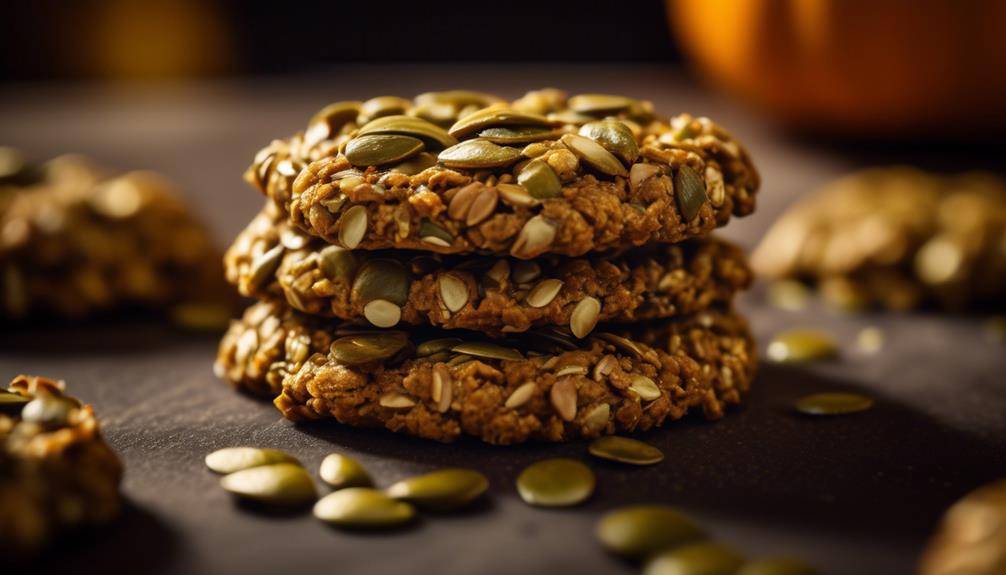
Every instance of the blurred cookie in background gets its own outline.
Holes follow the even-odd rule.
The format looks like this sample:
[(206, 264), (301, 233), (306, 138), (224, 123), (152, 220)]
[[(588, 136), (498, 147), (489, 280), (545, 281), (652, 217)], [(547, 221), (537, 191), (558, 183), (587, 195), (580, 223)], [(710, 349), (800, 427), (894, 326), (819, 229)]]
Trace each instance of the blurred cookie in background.
[(1006, 480), (1000, 480), (975, 490), (956, 503), (945, 513), (940, 527), (925, 550), (919, 570), (920, 575), (995, 575), (1006, 573)]

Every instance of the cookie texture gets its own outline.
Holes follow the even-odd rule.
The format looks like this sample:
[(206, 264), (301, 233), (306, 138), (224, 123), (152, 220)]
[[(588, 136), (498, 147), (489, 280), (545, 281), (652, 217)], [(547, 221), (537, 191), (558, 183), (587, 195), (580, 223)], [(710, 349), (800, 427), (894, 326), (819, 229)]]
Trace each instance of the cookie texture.
[(373, 251), (347, 250), (307, 236), (287, 223), (274, 205), (268, 204), (238, 237), (225, 256), (226, 276), (243, 295), (262, 298), (280, 298), (296, 310), (309, 314), (351, 320), (374, 319), (371, 302), (387, 302), (402, 323), (474, 330), (495, 334), (522, 332), (541, 325), (569, 326), (579, 303), (590, 297), (599, 303), (597, 322), (625, 322), (690, 315), (711, 307), (728, 305), (736, 292), (749, 286), (751, 275), (742, 250), (723, 240), (709, 238), (668, 245), (659, 244), (623, 252), (570, 259), (557, 256), (541, 256), (530, 262), (506, 257), (465, 257), (396, 250)]
[(512, 444), (529, 440), (562, 441), (650, 429), (679, 418), (694, 408), (710, 419), (721, 417), (728, 405), (737, 403), (749, 386), (757, 365), (753, 341), (744, 320), (731, 311), (711, 310), (677, 320), (638, 325), (626, 330), (603, 326), (581, 341), (563, 329), (542, 329), (497, 340), (464, 330), (379, 330), (302, 315), (279, 303), (261, 302), (250, 307), (241, 320), (235, 321), (220, 345), (216, 373), (249, 392), (269, 396), (284, 415), (295, 422), (331, 418), (348, 425), (378, 427), (448, 443), (467, 434), (495, 444)]

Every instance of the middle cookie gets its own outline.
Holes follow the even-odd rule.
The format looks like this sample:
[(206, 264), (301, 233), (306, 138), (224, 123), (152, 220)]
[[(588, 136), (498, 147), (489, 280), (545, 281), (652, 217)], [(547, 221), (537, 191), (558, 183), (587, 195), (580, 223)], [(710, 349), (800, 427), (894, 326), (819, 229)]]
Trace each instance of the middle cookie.
[(730, 302), (735, 293), (747, 287), (753, 279), (742, 250), (730, 243), (714, 238), (645, 247), (619, 253), (576, 258), (542, 256), (531, 261), (494, 257), (463, 257), (397, 250), (377, 251), (351, 251), (309, 237), (285, 223), (285, 218), (269, 203), (230, 246), (225, 258), (227, 278), (246, 296), (284, 299), (293, 309), (310, 314), (351, 320), (364, 318), (377, 327), (391, 327), (400, 323), (478, 330), (492, 335), (525, 331), (537, 325), (568, 326), (577, 337), (585, 337), (597, 322), (626, 322), (683, 316)]

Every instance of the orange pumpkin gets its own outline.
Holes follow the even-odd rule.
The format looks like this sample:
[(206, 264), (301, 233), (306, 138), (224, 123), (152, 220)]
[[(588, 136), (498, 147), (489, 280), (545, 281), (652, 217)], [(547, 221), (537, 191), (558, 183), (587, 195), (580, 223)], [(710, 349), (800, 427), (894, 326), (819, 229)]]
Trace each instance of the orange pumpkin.
[(791, 124), (843, 132), (886, 135), (953, 131), (965, 134), (1006, 125), (1006, 1), (989, 0), (668, 0), (668, 17), (684, 50), (710, 78), (773, 112)]

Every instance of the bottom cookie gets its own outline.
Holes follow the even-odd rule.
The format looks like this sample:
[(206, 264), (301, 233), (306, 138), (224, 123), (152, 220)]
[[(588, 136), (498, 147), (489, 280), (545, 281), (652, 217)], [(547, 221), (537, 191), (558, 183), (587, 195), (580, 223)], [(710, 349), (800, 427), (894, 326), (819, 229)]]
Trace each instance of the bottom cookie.
[(562, 441), (650, 429), (684, 416), (690, 409), (701, 409), (708, 419), (721, 418), (727, 405), (737, 403), (750, 384), (756, 368), (756, 347), (744, 319), (732, 311), (709, 311), (684, 318), (609, 332), (600, 327), (581, 341), (558, 329), (545, 328), (493, 341), (475, 332), (456, 330), (396, 331), (328, 321), (294, 312), (280, 304), (263, 302), (250, 306), (241, 320), (235, 321), (221, 342), (215, 371), (244, 390), (275, 397), (274, 403), (287, 418), (297, 421), (331, 418), (352, 426), (375, 427), (446, 442), (471, 434), (493, 444), (513, 444), (529, 440)]

